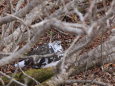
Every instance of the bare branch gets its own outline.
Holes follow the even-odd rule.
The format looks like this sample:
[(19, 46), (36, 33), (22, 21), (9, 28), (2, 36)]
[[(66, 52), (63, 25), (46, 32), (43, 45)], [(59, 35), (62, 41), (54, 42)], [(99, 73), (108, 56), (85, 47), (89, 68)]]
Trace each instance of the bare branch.
[[(18, 17), (22, 17), (26, 15), (26, 13), (27, 13), (32, 9), (39, 4), (40, 4), (44, 1), (42, 0), (32, 0), (29, 4), (18, 12), (17, 11), (14, 15)], [(10, 22), (15, 20), (15, 18), (10, 16), (5, 16), (7, 17), (0, 18), (0, 25)]]
[(79, 83), (84, 83), (82, 84), (86, 83), (89, 83), (98, 85), (105, 86), (110, 86), (107, 84), (99, 81), (93, 80), (68, 80), (64, 82), (66, 83), (64, 84), (68, 84)]
[(1, 74), (9, 79), (11, 79), (12, 79), (13, 83), (14, 82), (22, 86), (28, 86), (14, 79), (11, 78), (13, 77), (11, 77), (0, 71), (0, 75)]

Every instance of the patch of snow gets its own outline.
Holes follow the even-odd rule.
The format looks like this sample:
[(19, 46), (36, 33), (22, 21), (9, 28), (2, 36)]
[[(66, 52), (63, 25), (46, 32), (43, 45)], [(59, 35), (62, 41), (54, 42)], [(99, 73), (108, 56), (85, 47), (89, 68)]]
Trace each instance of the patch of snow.
[(48, 60), (49, 59), (45, 58), (45, 62), (42, 63), (44, 64), (48, 64)]
[[(56, 66), (63, 55), (63, 47), (61, 46), (61, 41), (54, 41), (54, 42), (51, 42), (47, 44), (49, 48), (49, 52), (54, 53), (57, 55), (57, 57), (50, 57), (50, 58), (41, 58), (41, 59), (39, 59), (39, 61), (37, 61), (37, 64), (39, 64), (39, 66), (37, 67), (37, 65), (32, 65), (33, 67), (35, 67), (35, 68), (46, 68), (46, 67), (52, 67), (52, 66)], [(24, 66), (26, 66), (25, 63), (26, 60), (24, 60), (17, 63), (17, 64), (14, 64), (15, 67), (20, 67), (23, 68)], [(37, 47), (38, 49), (39, 47)], [(43, 61), (41, 62), (41, 61)], [(57, 60), (56, 59), (57, 59)], [(31, 61), (31, 60), (30, 61)], [(52, 61), (51, 60), (52, 60)], [(35, 62), (36, 62), (36, 61)], [(36, 63), (35, 64), (36, 64)]]
[(41, 68), (43, 68), (54, 67), (55, 66), (60, 62), (58, 61), (54, 62), (53, 62), (49, 64), (48, 64)]
[(63, 49), (61, 45), (61, 41), (55, 41), (53, 42), (48, 44), (50, 49), (51, 47), (54, 51), (54, 53), (58, 53), (58, 52), (62, 53), (63, 51)]
[(21, 61), (14, 65), (16, 67), (18, 67), (23, 68), (25, 65), (25, 61), (23, 61), (25, 60)]

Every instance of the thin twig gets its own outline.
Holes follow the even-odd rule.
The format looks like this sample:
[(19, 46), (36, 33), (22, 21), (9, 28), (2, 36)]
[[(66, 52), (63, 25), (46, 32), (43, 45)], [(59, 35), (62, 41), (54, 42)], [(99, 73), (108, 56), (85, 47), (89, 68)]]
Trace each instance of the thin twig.
[[(33, 80), (33, 82), (34, 80), (36, 84), (42, 86), (44, 86), (42, 84), (32, 77), (27, 74), (19, 67), (19, 68), (24, 75), (29, 78)], [(39, 77), (39, 76), (38, 75), (38, 77)]]
[(109, 85), (103, 82), (98, 81), (94, 80), (69, 80), (65, 81), (65, 84), (69, 84), (78, 83), (84, 83), (82, 84), (87, 83), (95, 84), (103, 86), (109, 86)]
[(18, 81), (13, 78), (13, 79), (11, 78), (13, 77), (11, 77), (0, 71), (0, 74), (8, 78), (9, 79), (12, 79), (13, 83), (14, 82), (22, 86), (28, 86)]
[(69, 53), (74, 46), (76, 42), (77, 42), (80, 37), (81, 36), (77, 36), (71, 44), (69, 48), (66, 50), (62, 59), (62, 63), (61, 66), (62, 72), (66, 72), (65, 71), (64, 69), (66, 68), (64, 68), (65, 66), (65, 62)]
[(2, 86), (5, 86), (5, 84), (2, 78), (0, 78), (0, 82), (2, 83)]

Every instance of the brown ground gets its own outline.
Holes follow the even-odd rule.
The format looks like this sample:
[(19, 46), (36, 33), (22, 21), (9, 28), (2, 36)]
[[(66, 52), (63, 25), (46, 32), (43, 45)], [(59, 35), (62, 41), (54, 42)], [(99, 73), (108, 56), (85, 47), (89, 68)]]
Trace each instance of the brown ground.
[[(102, 67), (97, 67), (87, 70), (84, 72), (79, 74), (69, 78), (72, 78), (70, 79), (83, 80), (95, 80), (100, 81), (105, 83), (109, 83), (112, 85), (110, 86), (115, 86), (115, 65), (110, 63), (111, 64), (107, 64)], [(41, 36), (41, 39), (39, 43), (37, 44), (40, 45), (44, 43), (48, 43), (50, 39), (52, 41), (57, 40), (61, 40), (62, 42), (62, 47), (63, 45), (64, 49), (67, 49), (72, 41), (74, 39), (75, 35), (70, 35), (66, 34), (68, 33), (64, 34), (52, 29), (52, 30), (46, 32), (42, 38)], [(102, 40), (106, 40), (108, 36), (111, 33), (109, 32), (108, 32), (104, 34), (102, 38), (100, 37), (96, 38), (94, 42), (93, 42), (88, 46), (87, 46), (83, 52), (86, 52), (84, 51), (89, 50), (99, 45), (102, 41)], [(11, 64), (0, 68), (0, 70), (4, 72), (5, 73), (9, 74), (14, 72), (15, 70), (15, 68), (12, 63), (12, 66)], [(98, 86), (96, 85), (80, 84), (75, 84), (71, 85), (66, 85), (69, 86)], [(4, 5), (0, 5), (0, 15), (3, 11), (3, 7), (4, 8), (6, 3), (4, 1)]]

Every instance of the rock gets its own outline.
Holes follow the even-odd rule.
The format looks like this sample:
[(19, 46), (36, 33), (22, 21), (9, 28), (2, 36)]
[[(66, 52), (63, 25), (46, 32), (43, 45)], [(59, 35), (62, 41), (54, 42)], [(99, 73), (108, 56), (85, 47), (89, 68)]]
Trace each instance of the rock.
[[(28, 56), (35, 55), (43, 55), (55, 53), (56, 54), (52, 56), (47, 58), (44, 57), (40, 59), (38, 58), (35, 59), (31, 58), (25, 59), (24, 62), (22, 61), (18, 63), (18, 64), (20, 67), (28, 66), (32, 66), (34, 68), (41, 68), (46, 67), (44, 68), (56, 65), (63, 55), (63, 49), (61, 45), (61, 41), (55, 41), (50, 43), (44, 44), (43, 45), (36, 47), (38, 48), (35, 48), (32, 50), (27, 54)], [(25, 64), (22, 66), (23, 65), (19, 65), (19, 64), (23, 63)], [(15, 63), (15, 67), (17, 67), (17, 64), (16, 65)], [(49, 64), (51, 65), (48, 65)], [(49, 66), (46, 66), (47, 65)]]

